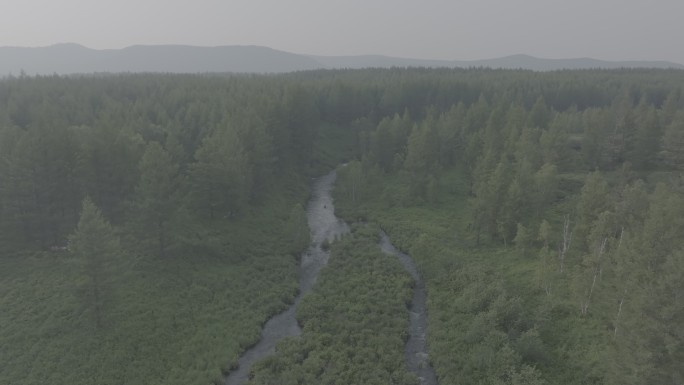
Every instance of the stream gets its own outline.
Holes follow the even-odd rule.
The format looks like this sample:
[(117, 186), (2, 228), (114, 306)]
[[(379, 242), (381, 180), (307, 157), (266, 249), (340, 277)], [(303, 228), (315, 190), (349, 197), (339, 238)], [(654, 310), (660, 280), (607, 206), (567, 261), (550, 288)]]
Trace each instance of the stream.
[(312, 186), (312, 194), (306, 208), (308, 224), (311, 234), (311, 244), (307, 251), (302, 254), (299, 271), (300, 281), (299, 292), (291, 306), (283, 312), (269, 319), (263, 327), (260, 341), (244, 353), (238, 360), (238, 368), (228, 374), (225, 380), (225, 385), (241, 385), (246, 383), (252, 365), (256, 362), (275, 353), (275, 346), (282, 339), (289, 336), (298, 336), (302, 333), (295, 317), (296, 309), (303, 296), (311, 290), (322, 267), (326, 265), (329, 257), (329, 252), (322, 249), (322, 245), (325, 240), (332, 241), (337, 237), (349, 232), (348, 225), (334, 215), (334, 208), (331, 193), (336, 177), (337, 172), (333, 171), (315, 180)]
[[(296, 309), (303, 296), (311, 290), (321, 269), (327, 264), (330, 252), (323, 250), (322, 245), (325, 240), (332, 241), (336, 238), (349, 232), (347, 224), (335, 216), (331, 193), (337, 174), (333, 171), (313, 181), (312, 194), (306, 209), (308, 223), (311, 234), (311, 244), (307, 251), (302, 254), (299, 272), (300, 279), (299, 292), (291, 306), (283, 312), (270, 318), (263, 327), (260, 341), (244, 353), (238, 360), (238, 368), (230, 372), (225, 379), (225, 385), (242, 385), (247, 383), (250, 370), (254, 363), (275, 353), (275, 346), (282, 339), (289, 336), (300, 336), (301, 330), (295, 317)], [(410, 310), (409, 338), (405, 348), (405, 356), (409, 370), (419, 378), (421, 385), (437, 385), (434, 372), (427, 359), (426, 334), (427, 319), (425, 286), (412, 259), (406, 254), (396, 249), (391, 243), (388, 236), (383, 232), (380, 244), (381, 250), (388, 254), (396, 256), (415, 281), (414, 294)]]
[(381, 249), (384, 253), (397, 256), (399, 260), (407, 272), (411, 275), (415, 282), (414, 291), (410, 309), (410, 314), (409, 337), (405, 347), (405, 356), (409, 371), (415, 374), (419, 379), (421, 385), (436, 385), (437, 381), (435, 373), (428, 360), (426, 337), (427, 321), (427, 295), (425, 285), (420, 275), (414, 262), (410, 256), (400, 251), (393, 246), (387, 234), (383, 230), (380, 243)]

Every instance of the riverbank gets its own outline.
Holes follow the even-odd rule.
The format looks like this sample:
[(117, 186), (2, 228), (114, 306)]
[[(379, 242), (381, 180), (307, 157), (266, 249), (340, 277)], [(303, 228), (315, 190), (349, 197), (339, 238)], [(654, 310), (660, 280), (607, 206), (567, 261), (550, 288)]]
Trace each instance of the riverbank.
[[(311, 231), (312, 245), (302, 256), (300, 271), (300, 293), (290, 308), (268, 321), (262, 333), (262, 340), (240, 358), (240, 367), (228, 376), (225, 383), (231, 385), (248, 383), (253, 384), (347, 383), (386, 384), (388, 377), (393, 383), (406, 385), (435, 384), (434, 374), (425, 373), (429, 366), (414, 359), (424, 359), (425, 290), (419, 276), (404, 267), (400, 261), (409, 257), (392, 253), (386, 238), (378, 245), (379, 228), (359, 224), (352, 226), (351, 235), (346, 224), (336, 216), (332, 196), (336, 173), (332, 172), (316, 180), (312, 189), (312, 196), (307, 206), (307, 218)], [(423, 314), (409, 324), (409, 306)], [(379, 246), (390, 253), (382, 253)], [(409, 366), (416, 374), (408, 372)]]
[(313, 384), (338, 383), (380, 385), (391, 383), (405, 385), (418, 385), (418, 379), (408, 371), (404, 354), (405, 345), (408, 338), (409, 318), (407, 306), (411, 301), (413, 293), (413, 281), (395, 256), (382, 253), (378, 246), (378, 228), (362, 225), (351, 225), (351, 234), (331, 243), (329, 263), (321, 272), (313, 291), (303, 298), (297, 311), (297, 318), (303, 330), (299, 338), (286, 338), (277, 345), (278, 353), (254, 365), (254, 377), (250, 384)]
[(409, 255), (398, 250), (392, 243), (387, 233), (382, 230), (380, 240), (380, 249), (386, 254), (396, 256), (406, 271), (410, 274), (413, 279), (413, 295), (409, 309), (410, 311), (409, 335), (405, 348), (405, 354), (406, 360), (409, 370), (417, 376), (421, 385), (437, 385), (437, 378), (430, 362), (427, 343), (428, 316), (427, 311), (427, 302), (428, 298), (424, 280), (421, 276), (415, 263)]
[(306, 212), (307, 220), (311, 235), (311, 245), (302, 255), (299, 269), (299, 288), (298, 293), (292, 304), (285, 310), (269, 319), (264, 325), (259, 341), (243, 353), (239, 359), (236, 368), (227, 375), (224, 384), (229, 385), (241, 385), (248, 381), (251, 368), (257, 362), (274, 354), (278, 343), (285, 338), (299, 336), (302, 332), (295, 316), (296, 310), (301, 300), (312, 288), (320, 271), (327, 263), (329, 256), (329, 252), (323, 248), (323, 243), (332, 241), (349, 232), (347, 225), (335, 216), (331, 193), (337, 172), (333, 171), (315, 180), (311, 188), (311, 197), (308, 202)]
[(504, 383), (520, 383), (545, 384), (541, 370), (550, 364), (550, 353), (541, 336), (549, 325), (543, 302), (535, 303), (523, 302), (518, 295), (534, 288), (536, 259), (526, 257), (512, 248), (476, 247), (476, 242), (468, 232), (469, 211), (467, 185), (461, 171), (452, 169), (441, 173), (440, 184), (436, 186), (436, 202), (400, 203), (408, 191), (400, 189), (408, 183), (403, 175), (378, 175), (372, 180), (364, 180), (363, 193), (355, 202), (349, 194), (352, 176), (340, 174), (337, 198), (339, 215), (344, 218), (363, 218), (369, 223), (384, 228), (396, 247), (411, 255), (430, 295), (427, 301), (429, 362), (434, 369), (439, 382), (444, 384), (488, 382), (500, 380)]

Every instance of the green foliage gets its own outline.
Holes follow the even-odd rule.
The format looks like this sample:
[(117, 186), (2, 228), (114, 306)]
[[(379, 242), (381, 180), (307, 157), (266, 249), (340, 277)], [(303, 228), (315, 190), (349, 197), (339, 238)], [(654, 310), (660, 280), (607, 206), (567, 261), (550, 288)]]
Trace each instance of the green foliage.
[(410, 173), (411, 177), (411, 191), (412, 195), (425, 198), (427, 192), (427, 188), (429, 184), (429, 176), (437, 171), (436, 169), (439, 159), (439, 139), (435, 125), (431, 120), (427, 120), (424, 124), (414, 126), (408, 139), (406, 147), (406, 158), (404, 162), (404, 169)]
[(122, 251), (119, 240), (110, 224), (104, 219), (100, 211), (87, 196), (83, 202), (81, 214), (76, 230), (69, 238), (69, 249), (83, 266), (83, 271), (88, 279), (85, 303), (89, 304), (92, 309), (97, 327), (101, 327), (105, 303), (104, 299), (110, 295), (107, 289), (111, 280), (109, 268), (114, 258), (121, 257)]
[(408, 310), (406, 306), (412, 295), (411, 280), (395, 257), (382, 254), (377, 246), (377, 232), (363, 227), (356, 229), (353, 234), (333, 243), (331, 247), (331, 256), (327, 267), (323, 269), (312, 292), (303, 299), (298, 309), (297, 318), (302, 328), (302, 336), (297, 339), (286, 339), (279, 343), (276, 354), (253, 367), (253, 377), (249, 384), (311, 384), (334, 383), (385, 384), (389, 381), (399, 384), (417, 384), (417, 379), (408, 373), (405, 367), (403, 350), (408, 324)]
[(663, 147), (662, 156), (668, 165), (678, 170), (683, 171), (684, 169), (684, 113), (680, 113), (666, 128), (663, 137)]
[[(308, 241), (293, 239), (287, 222), (292, 209), (305, 198), (302, 170), (292, 162), (275, 162), (279, 151), (286, 154), (294, 150), (285, 143), (276, 148), (270, 140), (278, 134), (290, 135), (290, 128), (273, 125), (278, 114), (287, 114), (286, 108), (276, 112), (272, 103), (289, 81), (214, 77), (142, 75), (119, 75), (84, 78), (44, 77), (0, 80), (0, 116), (6, 117), (0, 125), (0, 286), (8, 289), (0, 294), (0, 354), (3, 358), (0, 382), (13, 384), (206, 383), (220, 381), (223, 372), (236, 363), (239, 353), (258, 340), (260, 324), (292, 302), (296, 289), (296, 260), (287, 255)], [(215, 195), (221, 198), (215, 221), (208, 220), (207, 205)], [(219, 143), (212, 156), (192, 156), (212, 151), (201, 150), (210, 137)], [(217, 171), (199, 183), (195, 169)], [(68, 235), (72, 233), (71, 252), (62, 251)], [(301, 211), (295, 227), (302, 229)], [(121, 233), (120, 250), (113, 246)], [(269, 90), (265, 98), (261, 86)], [(236, 130), (218, 129), (237, 126)]]
[(558, 187), (558, 180), (557, 167), (550, 163), (544, 163), (541, 167), (533, 176), (534, 182), (534, 202), (533, 204), (536, 209), (537, 214), (550, 204), (554, 203), (556, 196), (556, 191)]
[[(429, 355), (442, 383), (498, 383), (631, 384), (681, 382), (681, 260), (684, 209), (681, 186), (682, 71), (633, 70), (536, 72), (480, 69), (405, 69), (305, 72), (273, 76), (112, 75), (87, 77), (25, 77), (0, 79), (0, 287), (0, 356), (3, 364), (0, 382), (16, 384), (199, 383), (220, 382), (222, 374), (259, 335), (259, 325), (293, 299), (296, 288), (296, 253), (307, 244), (302, 205), (305, 179), (345, 161), (349, 165), (339, 169), (337, 208), (346, 219), (381, 223), (399, 246), (414, 256), (429, 288)], [(302, 302), (303, 339), (282, 341), (278, 355), (259, 365), (255, 381), (286, 383), (416, 383), (406, 371), (401, 356), (409, 282), (393, 261), (370, 250), (375, 241), (359, 229), (353, 239), (330, 245), (334, 256), (313, 293)], [(60, 252), (69, 233), (76, 248), (68, 253)], [(114, 251), (118, 230), (124, 252)], [(504, 248), (512, 241), (523, 253)]]
[(521, 253), (525, 254), (526, 249), (530, 244), (532, 239), (530, 231), (522, 224), (518, 223), (516, 227), (516, 234), (513, 242), (517, 248), (521, 251)]
[(537, 239), (538, 241), (542, 241), (545, 246), (548, 246), (551, 235), (551, 226), (545, 218), (541, 223), (539, 227), (538, 235)]
[(251, 175), (247, 157), (244, 151), (240, 140), (233, 130), (227, 129), (206, 137), (195, 154), (196, 162), (190, 166), (190, 177), (193, 188), (192, 196), (195, 207), (206, 213), (210, 219), (232, 217), (243, 211), (248, 199), (250, 189)]
[(306, 212), (301, 204), (297, 203), (292, 208), (288, 217), (285, 227), (286, 242), (290, 244), (288, 250), (292, 255), (296, 256), (306, 249), (310, 243), (310, 231), (308, 226)]
[(355, 160), (348, 163), (345, 167), (340, 170), (339, 175), (341, 182), (340, 184), (346, 188), (349, 197), (352, 203), (355, 203), (364, 197), (365, 190), (365, 181), (362, 163), (356, 160)]
[(178, 216), (182, 190), (178, 166), (174, 164), (170, 155), (156, 142), (150, 142), (140, 162), (139, 168), (140, 178), (135, 191), (132, 214), (137, 236), (146, 243), (151, 243), (151, 247), (143, 248), (143, 252), (165, 257), (169, 247), (175, 238), (172, 227), (174, 221)]
[[(465, 129), (465, 152), (454, 169), (440, 157), (434, 170), (436, 183), (430, 200), (409, 199), (413, 174), (393, 171), (365, 181), (365, 188), (379, 192), (350, 202), (348, 195), (337, 194), (339, 213), (351, 220), (361, 211), (367, 220), (380, 223), (398, 244), (416, 259), (428, 285), (430, 322), (428, 333), (431, 360), (440, 380), (449, 383), (660, 383), (681, 378), (681, 336), (676, 325), (680, 311), (676, 285), (670, 284), (683, 272), (678, 264), (683, 224), (681, 185), (676, 172), (668, 172), (654, 155), (659, 151), (648, 135), (660, 135), (658, 119), (664, 112), (643, 99), (636, 108), (624, 93), (617, 95), (610, 108), (572, 109), (558, 114), (549, 109), (546, 122), (541, 104), (537, 102), (534, 118), (527, 117), (527, 125), (535, 121), (542, 129), (530, 129), (515, 122), (525, 121), (525, 113), (481, 101), (469, 107), (465, 120), (477, 123)], [(669, 167), (677, 168), (671, 155), (676, 151), (676, 144), (663, 146), (662, 156), (670, 155)], [(667, 107), (671, 133), (677, 122), (670, 98)], [(430, 115), (413, 127), (436, 124)], [(519, 253), (503, 249), (512, 240)], [(426, 156), (410, 162), (417, 165), (432, 158)], [(536, 258), (529, 258), (529, 250), (539, 250)], [(596, 170), (586, 175), (587, 166)], [(644, 172), (660, 168), (659, 173)], [(626, 160), (638, 165), (634, 169)]]
[[(0, 372), (0, 382), (18, 384), (90, 384), (211, 383), (221, 378), (223, 371), (236, 364), (239, 354), (260, 339), (260, 326), (268, 317), (281, 311), (293, 300), (297, 289), (297, 261), (284, 253), (289, 245), (285, 232), (285, 219), (293, 202), (291, 198), (272, 201), (249, 217), (221, 228), (220, 243), (226, 248), (221, 259), (194, 249), (194, 253), (162, 259), (118, 253), (105, 260), (104, 244), (96, 243), (88, 258), (102, 258), (102, 328), (96, 328), (89, 291), (90, 280), (86, 262), (76, 255), (80, 241), (72, 242), (73, 253), (28, 255), (23, 258), (0, 258), (0, 286), (7, 289), (0, 292), (0, 356), (7, 357)], [(74, 238), (83, 239), (88, 234), (110, 234), (106, 227), (94, 227), (75, 232)], [(91, 210), (84, 210), (84, 221), (93, 215), (85, 215)]]
[(582, 243), (582, 247), (586, 247), (586, 238), (589, 234), (592, 223), (596, 220), (601, 213), (608, 209), (610, 201), (609, 188), (607, 183), (599, 171), (595, 171), (587, 176), (585, 183), (581, 190), (580, 199), (577, 208), (578, 215), (577, 224), (575, 230), (575, 238)]

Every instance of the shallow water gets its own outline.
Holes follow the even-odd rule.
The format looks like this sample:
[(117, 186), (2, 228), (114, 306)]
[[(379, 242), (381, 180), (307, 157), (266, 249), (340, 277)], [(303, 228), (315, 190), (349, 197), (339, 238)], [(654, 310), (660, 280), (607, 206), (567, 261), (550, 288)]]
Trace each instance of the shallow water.
[(275, 353), (275, 346), (282, 339), (289, 336), (297, 336), (301, 334), (301, 330), (295, 318), (296, 308), (304, 295), (311, 290), (322, 267), (326, 265), (329, 257), (329, 252), (322, 249), (322, 245), (325, 240), (332, 241), (337, 237), (350, 231), (348, 227), (342, 220), (334, 216), (334, 207), (331, 193), (336, 177), (336, 172), (334, 171), (315, 180), (312, 186), (312, 195), (307, 205), (307, 219), (311, 234), (312, 243), (308, 250), (301, 256), (301, 262), (299, 271), (300, 279), (299, 293), (294, 302), (287, 310), (269, 319), (264, 326), (260, 341), (241, 356), (238, 362), (238, 368), (227, 375), (224, 384), (229, 385), (241, 385), (248, 381), (249, 371), (254, 363)]
[(428, 360), (428, 355), (426, 339), (427, 321), (427, 295), (424, 282), (421, 277), (414, 262), (410, 256), (400, 251), (393, 246), (387, 234), (383, 232), (380, 243), (381, 250), (387, 254), (397, 256), (400, 262), (413, 278), (415, 283), (414, 292), (411, 304), (410, 313), (409, 338), (405, 347), (405, 356), (409, 370), (419, 378), (421, 385), (436, 385), (437, 381), (435, 373)]
[[(312, 243), (308, 250), (301, 255), (300, 274), (300, 290), (292, 306), (283, 312), (269, 319), (264, 326), (260, 341), (240, 357), (237, 369), (229, 373), (225, 380), (225, 385), (241, 385), (247, 382), (251, 366), (256, 362), (274, 354), (276, 344), (285, 337), (301, 335), (301, 330), (295, 318), (296, 308), (303, 296), (311, 290), (322, 267), (327, 264), (329, 253), (321, 248), (325, 240), (331, 241), (349, 231), (348, 225), (334, 215), (334, 206), (331, 194), (336, 177), (334, 171), (315, 180), (312, 186), (312, 195), (307, 206), (307, 219), (311, 234)], [(427, 296), (424, 283), (411, 257), (395, 248), (391, 243), (389, 238), (383, 231), (380, 246), (383, 252), (396, 256), (415, 281), (414, 293), (410, 310), (409, 338), (404, 349), (408, 369), (419, 378), (421, 385), (437, 385), (437, 380), (434, 371), (428, 361), (426, 338), (427, 318)]]

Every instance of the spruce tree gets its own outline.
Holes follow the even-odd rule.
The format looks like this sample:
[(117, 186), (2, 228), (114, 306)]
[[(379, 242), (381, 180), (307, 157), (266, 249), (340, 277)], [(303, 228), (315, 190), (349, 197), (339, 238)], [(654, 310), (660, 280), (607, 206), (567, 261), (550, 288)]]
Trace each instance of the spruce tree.
[(192, 188), (192, 200), (197, 208), (207, 213), (210, 219), (233, 217), (245, 209), (251, 189), (252, 175), (252, 169), (242, 143), (234, 130), (227, 129), (215, 133), (205, 138), (195, 154), (195, 163), (190, 165), (190, 177)]
[(137, 233), (144, 243), (155, 246), (149, 247), (159, 256), (166, 256), (167, 250), (172, 239), (170, 226), (179, 210), (180, 202), (180, 178), (178, 172), (178, 165), (174, 163), (170, 155), (156, 142), (151, 142), (141, 160), (139, 165), (140, 177), (135, 193), (134, 208), (134, 215), (138, 229)]
[(85, 304), (93, 311), (95, 323), (98, 328), (103, 325), (104, 300), (108, 296), (107, 289), (109, 279), (109, 266), (111, 261), (121, 255), (121, 249), (119, 240), (112, 227), (89, 197), (83, 199), (81, 215), (75, 231), (69, 238), (69, 251), (81, 261), (84, 273), (88, 279), (84, 297)]

